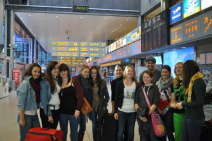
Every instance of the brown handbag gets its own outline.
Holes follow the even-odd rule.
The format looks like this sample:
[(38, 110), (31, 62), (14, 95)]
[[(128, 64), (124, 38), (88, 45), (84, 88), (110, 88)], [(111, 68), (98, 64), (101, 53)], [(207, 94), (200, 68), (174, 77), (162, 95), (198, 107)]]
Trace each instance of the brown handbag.
[(82, 114), (87, 114), (91, 112), (92, 110), (92, 109), (89, 103), (85, 97), (84, 96), (84, 100), (81, 110)]

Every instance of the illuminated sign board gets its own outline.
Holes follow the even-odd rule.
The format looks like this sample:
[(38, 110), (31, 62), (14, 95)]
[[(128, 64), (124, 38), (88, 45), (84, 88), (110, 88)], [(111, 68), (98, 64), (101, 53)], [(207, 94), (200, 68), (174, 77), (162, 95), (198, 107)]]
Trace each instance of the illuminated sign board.
[[(208, 12), (192, 19), (192, 20), (187, 21), (170, 29), (171, 39), (171, 44), (182, 43), (180, 42), (189, 41), (195, 39), (197, 39), (204, 36), (212, 34), (212, 11)], [(183, 34), (182, 32), (183, 30)]]
[(67, 55), (67, 57), (74, 56), (78, 57), (79, 56), (79, 52), (52, 52), (52, 56), (62, 56), (66, 57)]
[(106, 43), (104, 42), (52, 42), (52, 46), (67, 46), (74, 47), (72, 46), (78, 47), (82, 46), (83, 48), (83, 46), (92, 47), (106, 47)]
[(212, 64), (212, 53), (206, 53), (206, 64)]
[(185, 18), (195, 13), (199, 12), (201, 8), (200, 7), (200, 2), (201, 4), (200, 0), (184, 0), (183, 3), (183, 10), (184, 16), (183, 17)]
[(183, 42), (183, 24), (179, 24), (181, 25), (178, 25), (170, 29), (171, 43), (171, 44), (175, 44), (178, 43)]
[(87, 12), (89, 10), (89, 6), (73, 6), (73, 12)]
[(200, 60), (199, 63), (201, 64), (205, 64), (206, 54), (204, 53), (205, 54), (200, 54), (199, 59)]
[(201, 0), (201, 10), (205, 9), (211, 6), (212, 6), (212, 0)]
[(182, 13), (182, 2), (180, 2), (180, 3), (176, 5), (170, 9), (170, 24), (171, 24), (178, 21), (182, 19), (183, 14)]

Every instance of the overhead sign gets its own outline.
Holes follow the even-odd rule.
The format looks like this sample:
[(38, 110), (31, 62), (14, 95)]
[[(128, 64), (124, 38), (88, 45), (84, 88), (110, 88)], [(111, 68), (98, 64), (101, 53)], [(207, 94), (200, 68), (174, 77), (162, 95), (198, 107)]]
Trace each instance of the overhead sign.
[(184, 16), (183, 17), (185, 18), (191, 15), (200, 11), (201, 10), (200, 5), (201, 1), (200, 3), (200, 0), (184, 0), (183, 3), (183, 10)]
[(183, 16), (182, 11), (182, 2), (179, 3), (170, 9), (170, 24), (171, 24), (178, 21), (182, 19)]
[(206, 53), (206, 64), (212, 64), (212, 53)]
[(89, 10), (89, 6), (73, 6), (73, 12), (87, 12)]
[(199, 63), (201, 64), (205, 64), (206, 54), (204, 53), (202, 54), (200, 54), (199, 59), (200, 60)]
[(212, 6), (212, 0), (201, 0), (201, 10), (205, 9), (211, 6)]
[(212, 11), (209, 12), (194, 18), (181, 24), (174, 27), (170, 29), (171, 39), (171, 41), (170, 39), (172, 45), (175, 44), (190, 40), (197, 39), (204, 36), (212, 34)]
[(169, 23), (168, 14), (168, 10), (164, 10), (164, 11), (154, 17), (148, 21), (143, 24), (142, 25), (142, 34), (141, 38), (142, 40), (141, 44), (142, 42), (141, 48), (142, 46), (142, 51), (146, 51), (154, 48), (164, 46), (169, 44), (169, 39), (168, 41), (169, 36), (168, 27)]
[(79, 46), (94, 47), (106, 47), (106, 43), (104, 42), (52, 42), (52, 46), (67, 46), (74, 47), (72, 46), (76, 47), (74, 46)]

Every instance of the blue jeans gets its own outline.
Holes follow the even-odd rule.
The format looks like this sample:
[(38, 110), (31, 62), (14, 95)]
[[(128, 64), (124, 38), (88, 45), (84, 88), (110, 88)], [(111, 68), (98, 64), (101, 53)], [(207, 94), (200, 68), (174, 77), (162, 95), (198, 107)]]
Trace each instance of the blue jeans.
[(84, 134), (86, 129), (86, 125), (87, 115), (85, 115), (80, 112), (80, 117), (79, 121), (80, 119), (79, 124), (80, 128), (79, 126), (79, 132), (78, 130), (79, 134)]
[[(20, 141), (25, 141), (25, 138), (26, 134), (30, 128), (36, 127), (40, 127), (40, 125), (39, 120), (37, 115), (24, 115), (25, 121), (25, 126), (20, 126), (19, 124), (20, 136)], [(18, 124), (20, 120), (20, 114), (18, 114), (17, 120)]]
[(143, 132), (140, 136), (140, 141), (158, 141), (158, 137), (154, 134), (154, 131), (152, 126), (152, 122), (150, 122), (150, 130), (149, 134), (143, 134)]
[(97, 112), (93, 111), (88, 115), (90, 115), (92, 123), (93, 139), (93, 141), (97, 141), (97, 136), (99, 136), (98, 129), (98, 125), (97, 116)]
[(200, 139), (201, 128), (204, 122), (204, 120), (190, 119), (189, 119), (185, 117), (184, 117), (183, 121), (182, 136), (182, 141), (199, 141)]
[(125, 131), (126, 125), (127, 123), (127, 125), (128, 141), (133, 141), (134, 139), (134, 129), (136, 117), (136, 112), (129, 113), (121, 112), (123, 111), (118, 111), (118, 128), (117, 141), (123, 141), (123, 136)]
[(66, 141), (67, 139), (67, 135), (68, 121), (70, 122), (70, 132), (71, 136), (70, 134), (71, 141), (78, 141), (77, 128), (78, 130), (79, 117), (77, 120), (73, 115), (61, 114), (60, 115), (60, 121), (59, 119), (61, 129), (64, 133), (63, 140)]

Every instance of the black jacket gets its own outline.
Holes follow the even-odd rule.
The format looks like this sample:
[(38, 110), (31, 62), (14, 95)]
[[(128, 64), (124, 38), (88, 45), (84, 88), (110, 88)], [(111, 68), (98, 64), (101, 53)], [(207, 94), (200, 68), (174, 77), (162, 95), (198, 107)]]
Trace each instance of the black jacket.
[[(124, 80), (120, 81), (117, 83), (116, 90), (116, 92), (114, 104), (115, 105), (114, 108), (115, 106), (114, 110), (116, 114), (118, 110), (118, 108), (122, 108), (124, 96), (124, 89), (125, 87), (123, 81)], [(140, 85), (139, 83), (135, 81), (136, 85), (136, 89), (135, 94)]]

